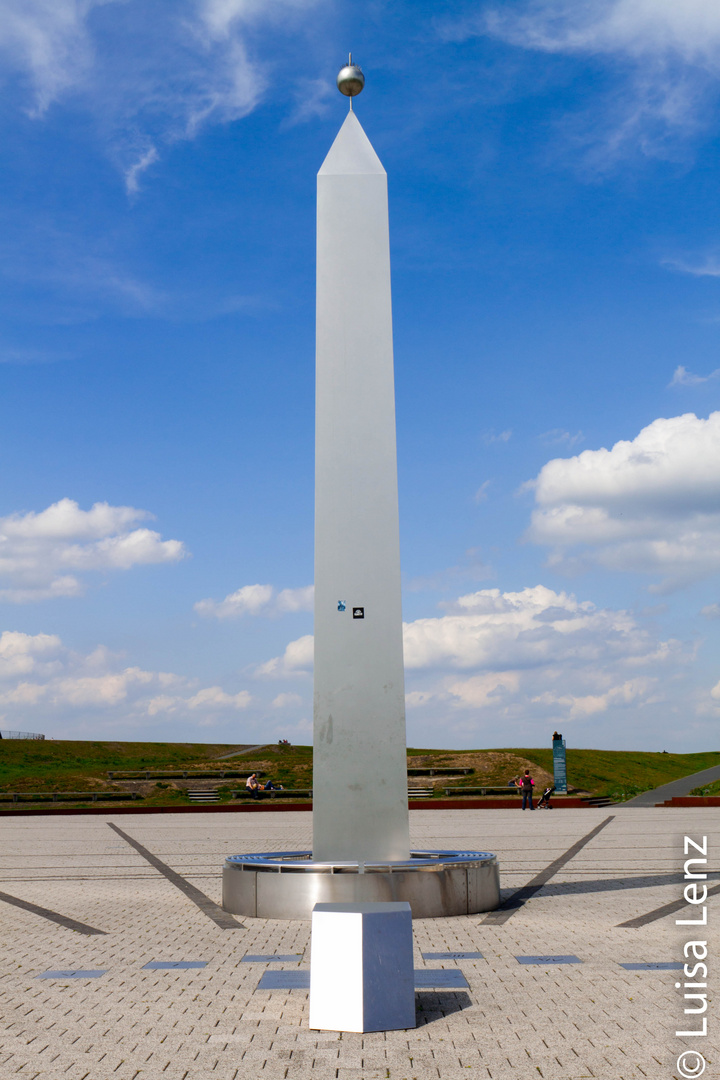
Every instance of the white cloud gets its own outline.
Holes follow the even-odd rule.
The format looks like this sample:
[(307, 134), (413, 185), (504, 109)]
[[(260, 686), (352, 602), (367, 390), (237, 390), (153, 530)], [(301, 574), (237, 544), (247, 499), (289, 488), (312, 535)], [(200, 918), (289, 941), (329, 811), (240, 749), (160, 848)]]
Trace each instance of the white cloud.
[(106, 503), (97, 503), (88, 511), (82, 511), (74, 501), (65, 498), (39, 513), (31, 512), (0, 518), (0, 528), (3, 534), (11, 539), (32, 540), (40, 538), (55, 540), (99, 540), (112, 533), (124, 532), (139, 519), (150, 516), (147, 512), (128, 507), (113, 507)]
[(547, 444), (563, 444), (570, 448), (584, 440), (584, 436), (582, 431), (578, 431), (573, 434), (566, 430), (562, 429), (552, 429), (543, 433), (538, 437), (541, 441)]
[(654, 690), (656, 679), (637, 678), (612, 687), (605, 693), (576, 696), (554, 692), (546, 692), (532, 699), (532, 703), (563, 707), (567, 709), (567, 720), (573, 720), (588, 717), (605, 711), (614, 704), (629, 704), (643, 698), (647, 699), (650, 692)]
[(519, 672), (507, 671), (472, 676), (470, 679), (447, 683), (447, 692), (459, 702), (466, 706), (477, 709), (497, 706), (504, 703), (510, 697), (518, 693), (520, 682)]
[(218, 709), (244, 709), (251, 703), (251, 695), (246, 690), (231, 696), (218, 686), (213, 686), (202, 690), (187, 700), (187, 706), (192, 709), (205, 708)]
[(306, 635), (289, 643), (281, 657), (276, 657), (259, 666), (256, 670), (256, 675), (272, 677), (288, 677), (305, 675), (312, 668), (314, 643), (313, 635)]
[(429, 691), (409, 691), (405, 696), (406, 708), (416, 708), (424, 706), (431, 703), (436, 699), (436, 695)]
[(716, 277), (720, 276), (720, 264), (716, 257), (708, 256), (701, 262), (690, 262), (684, 259), (675, 259), (667, 258), (662, 261), (662, 265), (678, 271), (684, 273), (699, 277)]
[(689, 63), (705, 65), (714, 69), (720, 60), (720, 10), (714, 0), (686, 0), (681, 4), (668, 0), (594, 0), (580, 5), (562, 0), (553, 3), (541, 2), (510, 10), (488, 9), (485, 16), (487, 28), (523, 46), (551, 52), (584, 52), (596, 54), (623, 54), (633, 58), (675, 55)]
[(314, 600), (314, 585), (292, 589), (285, 589), (280, 591), (277, 596), (276, 603), (277, 610), (280, 612), (312, 611)]
[(195, 603), (194, 610), (204, 616), (222, 619), (235, 618), (245, 615), (259, 615), (274, 616), (279, 614), (303, 611), (312, 611), (314, 590), (313, 585), (294, 589), (284, 589), (277, 593), (271, 585), (256, 584), (244, 586), (227, 596), (221, 602), (210, 598), (201, 600)]
[(539, 585), (515, 593), (486, 590), (459, 597), (448, 614), (438, 618), (417, 620), (404, 626), (406, 670), (409, 687), (406, 699), (409, 707), (427, 706), (434, 715), (444, 715), (443, 728), (467, 738), (474, 729), (496, 730), (499, 723), (534, 731), (539, 727), (585, 721), (611, 713), (622, 723), (642, 724), (642, 710), (665, 699), (668, 681), (675, 679), (689, 659), (678, 641), (656, 639), (627, 612), (597, 608), (590, 602)]
[(286, 122), (286, 127), (294, 126), (326, 115), (332, 106), (335, 88), (330, 80), (320, 78), (312, 79), (300, 77), (294, 90), (295, 107)]
[(254, 615), (267, 608), (273, 596), (274, 589), (269, 585), (261, 585), (257, 584), (243, 587), (225, 597), (223, 601), (217, 601), (210, 599), (205, 599), (194, 603), (194, 610), (205, 616), (214, 616), (221, 619), (225, 618), (238, 617), (245, 614), (250, 614)]
[[(429, 709), (449, 731), (457, 731), (473, 717), (472, 723), (491, 721), (561, 723), (579, 720), (613, 711), (638, 710), (663, 699), (662, 677), (673, 679), (689, 659), (678, 641), (656, 639), (627, 611), (598, 608), (590, 602), (540, 585), (513, 593), (490, 589), (460, 596), (441, 617), (418, 619), (403, 626), (408, 709)], [(313, 637), (307, 636), (289, 644), (283, 657), (273, 658), (256, 673), (272, 677), (297, 675), (312, 667)]]
[(12, 687), (0, 692), (0, 705), (21, 707), (24, 706), (34, 706), (44, 697), (47, 692), (47, 686), (36, 683), (21, 682)]
[(164, 694), (160, 694), (147, 700), (147, 712), (148, 716), (152, 717), (162, 713), (169, 713), (177, 711), (178, 706), (182, 700), (175, 696)]
[(583, 58), (603, 67), (605, 89), (595, 96), (594, 105), (581, 119), (581, 129), (576, 134), (575, 144), (600, 145), (600, 152), (590, 150), (585, 162), (596, 169), (606, 168), (630, 150), (646, 156), (672, 157), (677, 152), (673, 145), (697, 133), (713, 115), (718, 94), (717, 77), (720, 72), (720, 8), (715, 0), (585, 0), (531, 0), (521, 4), (484, 5), (480, 13), (445, 27), (445, 38), (459, 40), (474, 35), (491, 36), (528, 51)]
[(130, 668), (118, 673), (110, 673), (99, 676), (72, 677), (60, 680), (55, 687), (53, 698), (55, 702), (77, 706), (113, 706), (125, 701), (134, 684), (146, 685), (154, 680), (152, 674), (135, 668)]
[[(191, 137), (205, 124), (235, 121), (255, 109), (273, 83), (271, 66), (285, 63), (283, 42), (297, 50), (299, 31), (313, 28), (307, 17), (323, 0), (275, 0), (271, 3), (246, 0), (177, 0), (154, 3), (151, 17), (127, 15), (127, 5), (115, 0), (2, 0), (0, 24), (0, 65), (19, 76), (36, 117), (44, 116), (53, 102), (72, 96), (73, 105), (89, 112), (104, 133), (130, 194), (137, 193), (139, 176), (159, 159), (158, 144)], [(259, 39), (264, 31), (274, 43), (270, 60), (265, 60)], [(322, 90), (315, 86), (308, 117), (321, 107)], [(101, 20), (94, 16), (100, 6), (108, 8)]]
[(275, 697), (271, 703), (272, 707), (280, 709), (292, 708), (302, 704), (302, 699), (299, 694), (291, 693), (281, 693)]
[(43, 114), (50, 103), (70, 87), (78, 84), (85, 79), (93, 61), (93, 49), (86, 21), (93, 8), (108, 0), (85, 0), (84, 4), (73, 0), (3, 0), (0, 24), (0, 49), (7, 65), (22, 72), (30, 82), (34, 92), (36, 114)]
[(507, 443), (512, 436), (512, 429), (507, 429), (499, 433), (495, 433), (494, 428), (482, 434), (482, 439), (486, 445), (491, 445), (495, 443)]
[(688, 371), (683, 365), (679, 365), (675, 370), (674, 374), (669, 386), (695, 386), (700, 385), (710, 380), (720, 377), (720, 369), (716, 369), (707, 376), (702, 376), (694, 374)]
[(85, 584), (71, 571), (126, 570), (134, 566), (174, 562), (187, 554), (181, 541), (173, 540), (163, 541), (158, 533), (144, 527), (132, 528), (141, 520), (153, 517), (148, 512), (130, 507), (113, 507), (106, 503), (97, 503), (88, 511), (81, 510), (75, 501), (65, 498), (38, 513), (13, 514), (0, 518), (0, 600), (17, 603), (81, 595)]
[(24, 365), (54, 363), (73, 357), (73, 353), (46, 349), (20, 348), (5, 346), (0, 346), (0, 363)]
[(65, 647), (58, 636), (45, 634), (30, 635), (16, 631), (5, 631), (0, 637), (0, 707), (12, 707), (15, 715), (26, 714), (39, 722), (63, 718), (75, 726), (78, 716), (87, 713), (100, 719), (120, 715), (125, 722), (138, 724), (149, 717), (171, 716), (199, 723), (204, 712), (214, 716), (231, 715), (248, 707), (253, 700), (247, 690), (231, 693), (217, 685), (198, 688), (196, 680), (170, 672), (144, 670), (137, 666), (123, 666), (120, 657), (101, 646), (84, 656)]
[(0, 636), (0, 681), (42, 672), (46, 673), (56, 670), (56, 659), (62, 647), (60, 638), (55, 635), (42, 634), (32, 635), (20, 632), (4, 631)]
[[(191, 294), (172, 294), (157, 288), (122, 266), (116, 254), (108, 257), (106, 240), (96, 234), (61, 231), (56, 223), (35, 215), (32, 230), (6, 228), (0, 248), (0, 274), (10, 282), (43, 287), (48, 293), (45, 310), (51, 320), (61, 324), (76, 321), (85, 321), (101, 310), (106, 311), (109, 306), (130, 318), (159, 312), (177, 318), (195, 317), (200, 302), (207, 313), (208, 305)], [(9, 362), (30, 363), (61, 361), (69, 354), (11, 349), (4, 354)], [(138, 157), (133, 150), (132, 162)], [(213, 314), (218, 309), (210, 305)]]
[(126, 169), (125, 174), (125, 183), (127, 194), (136, 194), (139, 189), (139, 184), (138, 177), (160, 158), (157, 149), (154, 145), (150, 145), (139, 157), (135, 162)]
[(714, 602), (713, 604), (707, 605), (702, 608), (700, 614), (707, 618), (711, 619), (720, 618), (720, 604)]
[(491, 485), (492, 481), (488, 479), (484, 481), (476, 491), (473, 497), (475, 502), (479, 504), (487, 499), (489, 489)]
[[(453, 606), (453, 613), (437, 618), (419, 619), (404, 625), (405, 666), (407, 670), (449, 670), (516, 671), (520, 669), (579, 662), (587, 665), (614, 655), (626, 662), (646, 663), (649, 650), (647, 635), (627, 612), (598, 609), (588, 601), (580, 602), (572, 594), (560, 593), (539, 585), (514, 593), (501, 593), (499, 589), (485, 590), (459, 597)], [(484, 682), (480, 692), (487, 692)]]
[(553, 545), (550, 566), (575, 573), (596, 565), (615, 571), (630, 571), (663, 575), (660, 584), (651, 586), (654, 591), (667, 591), (720, 571), (720, 411), (703, 420), (691, 413), (667, 419), (658, 419), (642, 430), (634, 440), (622, 440), (609, 449), (587, 450), (572, 458), (551, 460), (526, 488), (534, 490), (536, 505), (527, 536), (533, 543)]

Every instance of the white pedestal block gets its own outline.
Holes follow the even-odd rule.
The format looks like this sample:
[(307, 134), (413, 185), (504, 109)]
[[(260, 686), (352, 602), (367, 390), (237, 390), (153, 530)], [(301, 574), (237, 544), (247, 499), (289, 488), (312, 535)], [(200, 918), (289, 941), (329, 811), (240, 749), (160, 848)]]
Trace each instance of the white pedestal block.
[(313, 907), (312, 920), (309, 1028), (337, 1031), (369, 1032), (412, 1028), (416, 1027), (411, 909), (407, 902), (367, 903), (318, 903)]

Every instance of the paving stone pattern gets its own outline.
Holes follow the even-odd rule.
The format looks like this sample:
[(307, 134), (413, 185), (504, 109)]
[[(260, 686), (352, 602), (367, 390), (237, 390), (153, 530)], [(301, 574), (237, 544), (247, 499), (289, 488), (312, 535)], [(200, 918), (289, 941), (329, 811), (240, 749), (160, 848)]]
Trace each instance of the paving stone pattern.
[[(220, 903), (222, 858), (245, 851), (304, 849), (310, 846), (311, 815), (289, 813), (42, 817), (0, 819), (0, 893), (24, 901), (24, 907), (0, 899), (0, 1080), (376, 1080), (454, 1080), (468, 1076), (498, 1080), (661, 1080), (679, 1077), (675, 1063), (682, 1049), (701, 1049), (708, 1060), (707, 1080), (720, 1076), (717, 1007), (711, 1006), (708, 1039), (679, 1040), (674, 1033), (686, 1023), (676, 969), (689, 928), (675, 926), (676, 913), (633, 928), (618, 925), (677, 900), (682, 894), (682, 835), (708, 836), (713, 867), (720, 851), (720, 809), (614, 809), (614, 819), (503, 923), (487, 925), (480, 916), (414, 921), (416, 969), (458, 971), (468, 986), (417, 990), (417, 1029), (365, 1035), (309, 1030), (307, 989), (258, 989), (263, 973), (309, 969), (309, 923), (243, 918), (225, 928), (107, 824), (111, 822), (216, 905)], [(413, 811), (411, 819), (416, 847), (485, 849), (499, 854), (504, 899), (535, 879), (608, 815), (585, 809), (536, 816), (516, 810)], [(711, 943), (710, 980), (718, 981), (720, 899), (711, 898), (705, 938)], [(520, 956), (577, 956), (579, 964), (522, 965)], [(73, 924), (99, 929), (105, 934), (81, 933)]]

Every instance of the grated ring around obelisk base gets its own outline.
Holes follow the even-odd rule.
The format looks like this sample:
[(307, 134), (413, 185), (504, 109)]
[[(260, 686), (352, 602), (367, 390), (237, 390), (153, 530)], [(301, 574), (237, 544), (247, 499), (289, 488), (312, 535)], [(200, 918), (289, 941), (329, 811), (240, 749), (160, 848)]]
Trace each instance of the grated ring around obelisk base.
[(230, 913), (257, 918), (310, 920), (314, 904), (321, 902), (377, 902), (408, 901), (414, 918), (431, 918), (473, 914), (494, 910), (500, 903), (499, 871), (496, 857), (493, 853), (449, 850), (412, 851), (408, 861), (368, 863), (313, 861), (311, 851), (264, 852), (229, 856), (224, 863), (222, 907)]

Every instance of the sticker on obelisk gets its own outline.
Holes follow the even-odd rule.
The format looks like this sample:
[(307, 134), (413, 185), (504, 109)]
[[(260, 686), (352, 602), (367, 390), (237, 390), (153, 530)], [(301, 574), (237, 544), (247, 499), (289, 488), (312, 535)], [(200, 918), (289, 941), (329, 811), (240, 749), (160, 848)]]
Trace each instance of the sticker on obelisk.
[(364, 607), (353, 607), (353, 619), (364, 619)]
[(344, 600), (340, 600), (338, 601), (337, 610), (340, 612), (344, 612), (346, 609), (346, 604)]

